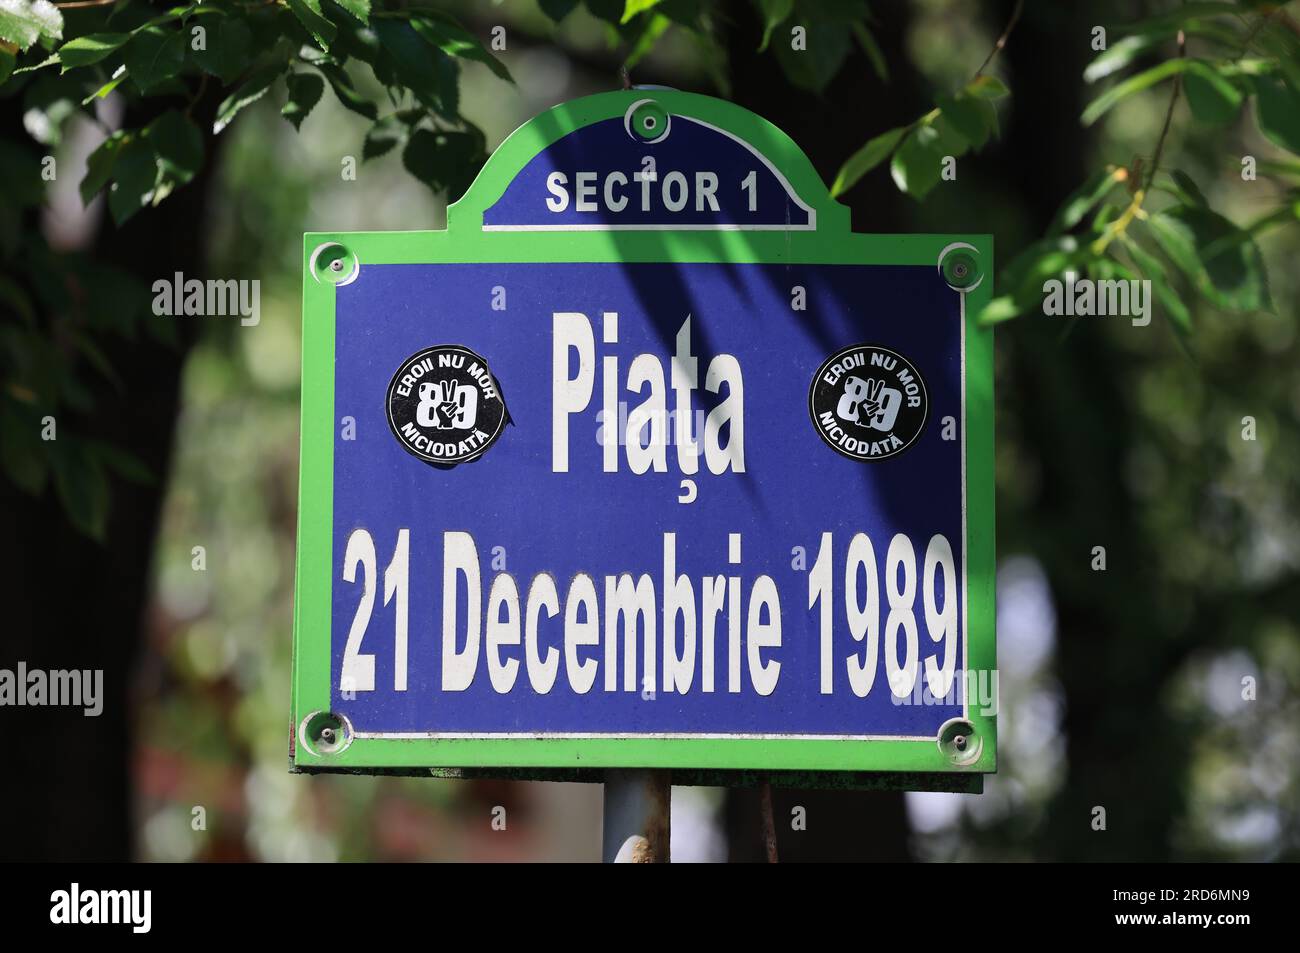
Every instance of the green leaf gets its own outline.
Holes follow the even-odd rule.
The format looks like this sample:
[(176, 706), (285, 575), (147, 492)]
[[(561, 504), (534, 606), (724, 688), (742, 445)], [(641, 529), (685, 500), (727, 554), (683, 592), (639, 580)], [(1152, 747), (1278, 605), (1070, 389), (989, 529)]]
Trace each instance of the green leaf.
[(761, 52), (767, 49), (774, 29), (791, 15), (794, 5), (793, 0), (758, 0), (758, 5), (762, 14), (764, 29), (761, 43), (757, 51)]
[(644, 12), (653, 8), (659, 4), (662, 0), (625, 0), (621, 22), (625, 24)]
[(431, 109), (444, 110), (444, 104), (440, 97), (443, 78), (435, 64), (437, 59), (442, 58), (441, 50), (437, 56), (430, 56), (430, 47), (408, 22), (399, 19), (377, 18), (371, 25), (387, 55), (397, 79), (411, 91), (419, 101)]
[(117, 155), (126, 138), (126, 133), (120, 130), (108, 136), (89, 156), (87, 162), (87, 171), (79, 186), (84, 205), (88, 205), (93, 198), (110, 180)]
[[(1111, 223), (1121, 212), (1121, 207), (1114, 202), (1104, 201), (1100, 206), (1089, 225), (1089, 231), (1095, 234), (1101, 234), (1107, 225)], [(1124, 206), (1129, 205), (1127, 197), (1125, 197)]]
[(891, 162), (891, 174), (899, 190), (919, 199), (923, 198), (940, 181), (942, 161), (946, 153), (939, 147), (940, 133), (931, 125), (921, 125), (905, 138), (894, 153)]
[(287, 4), (290, 9), (320, 47), (325, 50), (329, 49), (339, 30), (334, 23), (326, 18), (321, 8), (321, 0), (287, 0)]
[(16, 45), (20, 51), (25, 51), (37, 43), (62, 40), (63, 21), (61, 12), (47, 0), (0, 0), (0, 40)]
[(1171, 218), (1164, 213), (1158, 213), (1147, 218), (1147, 225), (1157, 243), (1166, 256), (1186, 275), (1195, 283), (1199, 282), (1202, 273), (1202, 269), (1194, 241), (1188, 228), (1179, 220)]
[(39, 69), (43, 69), (47, 66), (55, 66), (59, 65), (59, 57), (55, 56), (47, 56), (44, 60), (30, 66), (21, 66), (12, 73), (17, 76), (26, 73), (34, 73)]
[(1052, 278), (1059, 278), (1067, 271), (1075, 268), (1088, 257), (1088, 251), (1073, 237), (1068, 235), (1045, 238), (1032, 243), (1013, 258), (999, 275), (998, 286), (1018, 300), (1031, 302), (1041, 299), (1043, 282)]
[(671, 20), (667, 17), (657, 13), (650, 17), (631, 44), (623, 65), (627, 70), (635, 67), (644, 57), (650, 53), (660, 38), (672, 24)]
[(1076, 270), (1089, 261), (1090, 253), (1086, 247), (1081, 247), (1075, 238), (1067, 235), (1041, 239), (1029, 245), (1013, 258), (998, 276), (998, 285), (1005, 293), (991, 300), (977, 315), (977, 320), (982, 326), (997, 323), (1043, 308), (1043, 286), (1049, 280), (1061, 280), (1067, 271)]
[(1260, 129), (1273, 143), (1294, 153), (1300, 154), (1300, 93), (1279, 76), (1253, 76), (1253, 82), (1256, 93), (1256, 114)]
[(1188, 174), (1178, 169), (1170, 170), (1170, 176), (1174, 183), (1179, 198), (1182, 203), (1187, 205), (1208, 206), (1208, 202), (1200, 189)]
[(366, 135), (363, 146), (363, 161), (384, 155), (406, 140), (409, 131), (407, 125), (397, 115), (390, 115), (374, 123)]
[(25, 87), (23, 98), (23, 125), (31, 137), (46, 146), (57, 147), (61, 139), (65, 123), (77, 110), (77, 103), (71, 95), (77, 88), (70, 85), (76, 81), (71, 77), (57, 77), (49, 74), (36, 78)]
[(1261, 254), (1251, 235), (1220, 215), (1206, 208), (1195, 206), (1178, 206), (1150, 216), (1148, 224), (1158, 244), (1176, 265), (1188, 275), (1202, 295), (1217, 307), (1233, 311), (1247, 311), (1270, 308), (1265, 268)]
[[(951, 97), (940, 97), (937, 104), (941, 114), (962, 137), (974, 148), (979, 149), (983, 147), (993, 130), (990, 120), (990, 112), (993, 108), (988, 100), (975, 98), (963, 92)], [(993, 111), (993, 121), (996, 122), (996, 113)]]
[(306, 73), (291, 73), (286, 80), (288, 91), (288, 100), (282, 110), (282, 115), (292, 123), (296, 129), (300, 129), (302, 122), (320, 100), (324, 89), (324, 82), (318, 75)]
[(332, 48), (332, 55), (338, 57), (340, 63), (347, 58), (355, 58), (369, 65), (377, 81), (385, 87), (393, 86), (396, 82), (391, 63), (380, 41), (373, 28), (345, 22), (341, 27)]
[(96, 90), (84, 98), (81, 102), (82, 107), (90, 105), (93, 100), (104, 98), (127, 78), (126, 66), (119, 66), (110, 79)]
[(184, 34), (178, 31), (169, 31), (157, 26), (150, 26), (134, 34), (123, 50), (123, 59), (130, 77), (143, 91), (147, 91), (179, 73), (183, 66), (186, 46)]
[(32, 495), (40, 494), (48, 477), (48, 465), (44, 444), (39, 435), (41, 425), (39, 413), (30, 405), (20, 404), (6, 396), (0, 396), (0, 464), (11, 481), (20, 489)]
[(4, 45), (0, 45), (0, 85), (7, 81), (12, 74), (16, 63), (16, 57), (14, 51), (9, 47)]
[(102, 541), (105, 533), (110, 501), (109, 486), (103, 467), (98, 457), (90, 453), (86, 445), (71, 438), (64, 438), (49, 443), (57, 492), (69, 520), (77, 530), (94, 539)]
[(839, 72), (852, 48), (852, 34), (845, 24), (820, 20), (805, 22), (807, 48), (803, 50), (792, 49), (788, 37), (773, 45), (772, 49), (786, 76), (794, 86), (819, 94)]
[(59, 60), (57, 55), (51, 55), (39, 63), (14, 69), (12, 75), (19, 75), (34, 72), (53, 65), (58, 65)]
[(208, 29), (203, 50), (190, 49), (190, 55), (203, 71), (220, 79), (225, 83), (233, 83), (252, 62), (253, 37), (249, 26), (241, 19), (231, 16), (223, 16), (217, 23)]
[(1278, 226), (1287, 225), (1300, 221), (1300, 191), (1292, 191), (1291, 199), (1271, 212), (1266, 213), (1252, 221), (1245, 231), (1255, 237)]
[(836, 197), (849, 189), (867, 173), (888, 158), (899, 142), (911, 127), (899, 127), (887, 131), (871, 139), (848, 159), (840, 169), (831, 188), (831, 196)]
[(152, 201), (158, 178), (158, 162), (152, 145), (142, 137), (128, 140), (119, 150), (113, 165), (113, 180), (108, 193), (109, 210), (116, 225), (121, 226), (146, 204)]
[(1274, 18), (1264, 17), (1262, 30), (1257, 35), (1261, 43), (1272, 55), (1270, 65), (1289, 83), (1293, 90), (1300, 90), (1300, 34), (1292, 31), (1296, 29), (1293, 23), (1287, 23), (1284, 27), (1285, 18), (1280, 16)]
[(1184, 90), (1193, 116), (1200, 121), (1213, 124), (1228, 123), (1238, 115), (1244, 95), (1235, 85), (1206, 63), (1196, 60), (1189, 62), (1184, 80)]
[(378, 113), (375, 104), (358, 93), (348, 73), (340, 66), (327, 62), (317, 62), (313, 64), (326, 78), (339, 101), (348, 109), (373, 121)]
[(924, 124), (931, 125), (938, 134), (938, 138), (934, 141), (934, 147), (941, 156), (957, 156), (964, 155), (970, 149), (971, 143), (949, 120), (941, 111), (936, 114), (923, 120)]
[(1086, 82), (1091, 84), (1128, 66), (1142, 53), (1164, 41), (1175, 32), (1175, 28), (1164, 28), (1153, 32), (1131, 35), (1118, 39), (1096, 57), (1084, 70), (1083, 77)]
[(1081, 118), (1084, 125), (1091, 125), (1120, 101), (1135, 93), (1142, 91), (1186, 70), (1190, 61), (1183, 58), (1178, 58), (1165, 62), (1128, 78), (1105, 91), (1086, 107)]
[(1189, 333), (1191, 329), (1191, 316), (1188, 308), (1171, 286), (1167, 271), (1157, 257), (1149, 253), (1127, 235), (1122, 240), (1125, 247), (1144, 277), (1151, 281), (1153, 290), (1165, 310), (1168, 314), (1176, 330), (1183, 334)]
[(976, 320), (979, 326), (987, 326), (1005, 321), (1019, 316), (1028, 310), (1028, 305), (1017, 301), (1009, 294), (992, 298), (976, 315)]
[(1010, 95), (1010, 90), (998, 77), (990, 75), (982, 75), (968, 83), (965, 89), (966, 93), (976, 98), (988, 100), (997, 100)]
[(1127, 174), (1124, 169), (1108, 169), (1094, 174), (1069, 196), (1058, 211), (1047, 231), (1047, 235), (1058, 235), (1075, 227)]
[(882, 50), (872, 34), (862, 22), (855, 20), (852, 25), (854, 35), (863, 51), (870, 61), (878, 79), (884, 82), (888, 82), (888, 67)]
[(152, 145), (157, 155), (163, 176), (176, 185), (182, 185), (191, 181), (202, 167), (204, 154), (202, 133), (196, 124), (184, 114), (174, 109), (162, 114), (145, 129), (144, 135)]
[(425, 16), (411, 18), (411, 27), (428, 43), (450, 56), (468, 59), (485, 64), (500, 78), (509, 82), (514, 82), (506, 67), (483, 46), (478, 38), (459, 25), (449, 20)]
[(362, 24), (368, 23), (371, 12), (371, 4), (370, 0), (333, 0), (342, 8)]
[(1300, 179), (1300, 159), (1285, 158), (1278, 160), (1262, 160), (1257, 163), (1258, 170), (1264, 174), (1276, 177)]
[(132, 37), (126, 33), (99, 33), (75, 38), (62, 45), (57, 52), (64, 71), (98, 62), (124, 45)]
[(402, 156), (403, 164), (414, 176), (435, 190), (446, 190), (451, 201), (460, 196), (473, 180), (484, 157), (482, 136), (473, 133), (461, 132), (433, 131), (426, 129), (417, 129), (412, 133)]
[(283, 62), (273, 62), (263, 66), (219, 105), (213, 128), (214, 134), (219, 134), (228, 126), (238, 112), (264, 95), (270, 87), (288, 67)]

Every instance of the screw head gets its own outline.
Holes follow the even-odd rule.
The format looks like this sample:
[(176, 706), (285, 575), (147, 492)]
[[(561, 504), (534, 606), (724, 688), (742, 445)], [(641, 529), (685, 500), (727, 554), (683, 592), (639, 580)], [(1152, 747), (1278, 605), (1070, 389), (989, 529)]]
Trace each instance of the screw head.
[(336, 272), (341, 272), (345, 266), (342, 258), (333, 260), (329, 265), (330, 269)]
[(326, 744), (333, 744), (335, 740), (335, 729), (327, 727), (321, 730), (320, 736), (322, 741)]
[(670, 117), (666, 110), (653, 100), (640, 100), (624, 116), (625, 128), (632, 138), (650, 143), (658, 142), (667, 135), (670, 127)]
[(939, 271), (943, 278), (952, 289), (961, 292), (971, 291), (980, 284), (981, 274), (977, 254), (960, 243), (945, 248), (939, 261)]
[(940, 750), (951, 764), (962, 766), (972, 765), (978, 761), (982, 753), (983, 743), (980, 734), (972, 723), (960, 718), (951, 718), (941, 726), (936, 739)]

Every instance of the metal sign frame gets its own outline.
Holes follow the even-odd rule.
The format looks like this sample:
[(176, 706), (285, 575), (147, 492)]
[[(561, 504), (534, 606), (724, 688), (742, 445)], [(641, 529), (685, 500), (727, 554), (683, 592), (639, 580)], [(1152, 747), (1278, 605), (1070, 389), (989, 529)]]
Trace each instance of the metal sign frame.
[[(862, 234), (851, 232), (849, 210), (833, 200), (808, 159), (792, 140), (764, 119), (726, 101), (669, 90), (634, 90), (595, 95), (554, 108), (521, 126), (496, 150), (463, 198), (449, 208), (446, 230), (305, 234), (304, 241), (300, 495), (294, 621), (291, 765), (301, 771), (500, 773), (599, 779), (586, 771), (601, 768), (669, 768), (692, 771), (715, 782), (732, 771), (891, 772), (859, 779), (864, 786), (894, 778), (888, 786), (972, 790), (996, 765), (996, 714), (967, 705), (967, 738), (953, 739), (850, 741), (818, 738), (546, 737), (419, 739), (348, 737), (350, 727), (331, 719), (331, 587), (337, 561), (332, 542), (335, 429), (335, 290), (369, 264), (534, 263), (759, 263), (938, 266), (954, 243), (970, 249), (981, 275), (992, 275), (992, 239), (988, 235)], [(557, 139), (593, 123), (621, 116), (649, 97), (671, 115), (686, 115), (746, 144), (775, 170), (810, 213), (811, 227), (654, 229), (484, 228), (484, 216), (528, 162)], [(993, 293), (987, 276), (958, 294), (962, 298), (964, 415), (960, 426), (964, 465), (965, 669), (974, 673), (995, 670), (992, 330), (976, 327), (972, 317)], [(840, 783), (824, 775), (819, 783)]]

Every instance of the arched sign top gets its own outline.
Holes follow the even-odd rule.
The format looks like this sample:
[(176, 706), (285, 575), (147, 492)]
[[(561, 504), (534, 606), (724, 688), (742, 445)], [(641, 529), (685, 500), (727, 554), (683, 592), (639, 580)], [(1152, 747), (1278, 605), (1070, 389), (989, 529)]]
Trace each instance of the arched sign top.
[(480, 228), (485, 232), (588, 231), (848, 231), (848, 210), (831, 200), (823, 182), (799, 147), (775, 126), (745, 109), (717, 99), (670, 90), (636, 89), (591, 96), (555, 107), (522, 125), (496, 150), (464, 198), (449, 209), (449, 228)]

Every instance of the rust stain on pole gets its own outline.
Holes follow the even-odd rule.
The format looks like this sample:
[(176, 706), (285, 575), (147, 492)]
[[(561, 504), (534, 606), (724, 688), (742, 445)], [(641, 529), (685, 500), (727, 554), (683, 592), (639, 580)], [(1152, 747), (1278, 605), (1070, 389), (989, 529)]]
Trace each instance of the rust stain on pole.
[(647, 771), (645, 781), (647, 798), (649, 806), (646, 819), (647, 859), (643, 862), (665, 863), (670, 861), (671, 817), (671, 772), (665, 770)]

